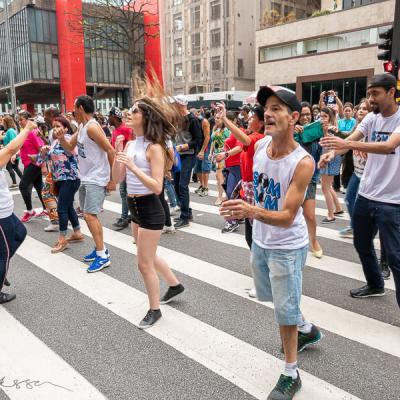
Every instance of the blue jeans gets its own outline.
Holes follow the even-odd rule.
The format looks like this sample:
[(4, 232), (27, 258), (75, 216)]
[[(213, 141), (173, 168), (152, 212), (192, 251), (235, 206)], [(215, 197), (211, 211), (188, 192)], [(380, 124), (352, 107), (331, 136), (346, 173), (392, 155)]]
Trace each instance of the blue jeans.
[(165, 190), (167, 194), (169, 201), (171, 207), (173, 208), (177, 206), (177, 200), (174, 186), (172, 181), (167, 178), (164, 179)]
[(384, 284), (373, 243), (374, 238), (379, 228), (381, 241), (384, 246), (386, 259), (392, 271), (396, 289), (396, 295), (397, 301), (400, 307), (400, 205), (373, 201), (358, 195), (353, 212), (354, 238), (354, 244), (360, 258), (364, 272), (368, 285), (374, 288), (383, 288)]
[(234, 166), (232, 167), (228, 167), (226, 168), (228, 172), (227, 176), (226, 189), (227, 198), (230, 199), (233, 192), (235, 188), (241, 179), (241, 177), (240, 166)]
[(80, 229), (79, 220), (73, 205), (75, 193), (77, 192), (80, 186), (80, 180), (79, 179), (75, 180), (68, 180), (55, 182), (59, 190), (58, 201), (57, 206), (57, 210), (59, 218), (59, 226), (60, 234), (66, 235), (68, 228), (68, 221), (70, 221), (73, 229), (76, 230)]
[(196, 155), (181, 155), (181, 171), (174, 174), (174, 179), (175, 189), (177, 196), (181, 209), (180, 219), (187, 221), (190, 217), (191, 213), (191, 209), (189, 208), (190, 198), (189, 187), (192, 170), (195, 164), (196, 160)]
[(0, 219), (0, 292), (1, 292), (8, 270), (10, 260), (23, 242), (27, 234), (27, 231), (25, 227), (18, 218), (13, 214), (6, 218)]
[(303, 322), (304, 319), (300, 310), (300, 306), (302, 289), (302, 273), (307, 259), (308, 246), (298, 249), (265, 249), (259, 246), (253, 241), (251, 251), (251, 262), (257, 297), (260, 301), (273, 302), (276, 320), (279, 325), (297, 325)]
[(119, 187), (120, 195), (121, 199), (122, 209), (121, 219), (125, 220), (128, 219), (129, 211), (127, 200), (127, 187), (126, 180), (125, 180), (121, 182)]
[(360, 182), (360, 178), (355, 175), (355, 173), (353, 173), (348, 183), (346, 192), (345, 201), (345, 202), (347, 206), (350, 217), (350, 225), (353, 230), (353, 213), (354, 207), (358, 192)]

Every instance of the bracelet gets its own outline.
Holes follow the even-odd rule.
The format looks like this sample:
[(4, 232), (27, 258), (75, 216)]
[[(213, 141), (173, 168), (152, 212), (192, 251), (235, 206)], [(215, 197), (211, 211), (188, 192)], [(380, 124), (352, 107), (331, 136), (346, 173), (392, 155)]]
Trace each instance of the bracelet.
[(229, 158), (229, 152), (227, 152), (229, 151), (225, 152), (225, 159)]

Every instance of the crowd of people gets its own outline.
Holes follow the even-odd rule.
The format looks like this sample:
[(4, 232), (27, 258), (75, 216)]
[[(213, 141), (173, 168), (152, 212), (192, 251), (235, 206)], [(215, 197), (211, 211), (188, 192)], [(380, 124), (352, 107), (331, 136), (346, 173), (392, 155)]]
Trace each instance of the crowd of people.
[[(46, 108), (43, 118), (22, 110), (17, 116), (5, 115), (0, 120), (2, 147), (0, 157), (0, 304), (13, 300), (15, 295), (4, 292), (10, 260), (27, 235), (26, 225), (35, 217), (47, 217), (50, 222), (44, 231), (60, 233), (50, 252), (58, 253), (84, 240), (79, 217), (83, 217), (94, 242), (93, 251), (82, 257), (89, 273), (97, 272), (111, 265), (111, 255), (104, 242), (100, 217), (106, 196), (119, 187), (122, 214), (113, 225), (115, 230), (131, 229), (137, 251), (137, 264), (148, 294), (149, 308), (139, 327), (146, 330), (161, 318), (160, 304), (169, 303), (185, 290), (165, 260), (156, 254), (162, 232), (168, 234), (189, 226), (194, 217), (190, 205), (190, 181), (198, 181), (197, 195), (206, 198), (209, 194), (209, 174), (215, 172), (218, 196), (215, 203), (224, 219), (222, 233), (228, 234), (237, 230), (242, 222), (245, 227), (245, 238), (251, 252), (251, 265), (255, 287), (249, 292), (249, 296), (274, 303), (275, 315), (280, 331), (286, 367), (269, 399), (292, 399), (301, 386), (297, 365), (297, 353), (321, 340), (323, 335), (318, 328), (304, 317), (300, 309), (302, 274), (309, 248), (318, 259), (323, 258), (323, 250), (317, 238), (316, 197), (319, 183), (326, 202), (327, 214), (321, 224), (330, 224), (345, 214), (337, 194), (345, 189), (345, 200), (351, 224), (337, 234), (352, 239), (359, 255), (367, 284), (350, 292), (354, 299), (385, 295), (384, 282), (392, 272), (400, 307), (400, 187), (397, 175), (400, 170), (400, 111), (395, 101), (396, 81), (390, 74), (380, 74), (370, 80), (366, 97), (357, 105), (342, 103), (334, 91), (322, 92), (318, 106), (299, 101), (295, 93), (284, 87), (264, 86), (257, 93), (257, 104), (234, 111), (228, 110), (223, 102), (215, 104), (209, 109), (189, 109), (189, 102), (183, 94), (172, 97), (154, 89), (151, 96), (143, 94), (128, 111), (113, 107), (105, 117), (95, 112), (94, 101), (84, 94), (76, 99), (73, 112), (63, 114), (55, 107)], [(10, 190), (18, 186), (27, 211), (18, 218), (14, 213), (13, 199)], [(32, 187), (37, 193), (43, 211), (34, 211), (32, 200)], [(375, 252), (373, 240), (378, 231), (381, 243), (380, 263)], [(168, 291), (160, 297), (159, 276), (168, 284)], [(11, 187), (7, 182), (5, 171), (11, 176)]]

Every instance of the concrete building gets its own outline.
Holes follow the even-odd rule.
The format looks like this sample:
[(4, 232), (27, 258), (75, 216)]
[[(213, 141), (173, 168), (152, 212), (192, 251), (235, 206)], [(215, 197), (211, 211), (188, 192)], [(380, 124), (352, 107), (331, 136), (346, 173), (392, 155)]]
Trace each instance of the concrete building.
[(259, 0), (197, 0), (193, 1), (181, 0), (164, 0), (162, 21), (164, 70), (164, 78), (167, 88), (173, 93), (181, 93), (192, 94), (236, 89), (245, 91), (254, 90), (255, 68), (255, 31), (258, 25), (259, 17)]
[(383, 72), (382, 62), (377, 61), (379, 33), (393, 24), (395, 0), (342, 0), (332, 1), (328, 0), (316, 1), (302, 0), (298, 1), (261, 1), (260, 18), (260, 26), (256, 33), (256, 87), (266, 83), (284, 85), (296, 91), (299, 97), (312, 103), (317, 103), (321, 91), (333, 89), (338, 92), (341, 99), (357, 103), (366, 93), (367, 78), (374, 74)]

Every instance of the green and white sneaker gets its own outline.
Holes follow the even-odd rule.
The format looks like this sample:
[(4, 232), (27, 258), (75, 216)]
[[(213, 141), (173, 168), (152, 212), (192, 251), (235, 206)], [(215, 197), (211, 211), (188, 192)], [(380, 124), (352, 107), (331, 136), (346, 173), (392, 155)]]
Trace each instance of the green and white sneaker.
[(269, 395), (267, 400), (292, 400), (295, 394), (300, 390), (302, 385), (299, 373), (296, 379), (287, 376), (282, 374), (279, 379), (277, 384), (273, 390)]
[(317, 343), (323, 338), (323, 336), (320, 330), (313, 324), (312, 323), (312, 328), (310, 332), (311, 333), (306, 334), (299, 331), (298, 334), (298, 352), (301, 352), (308, 347)]

